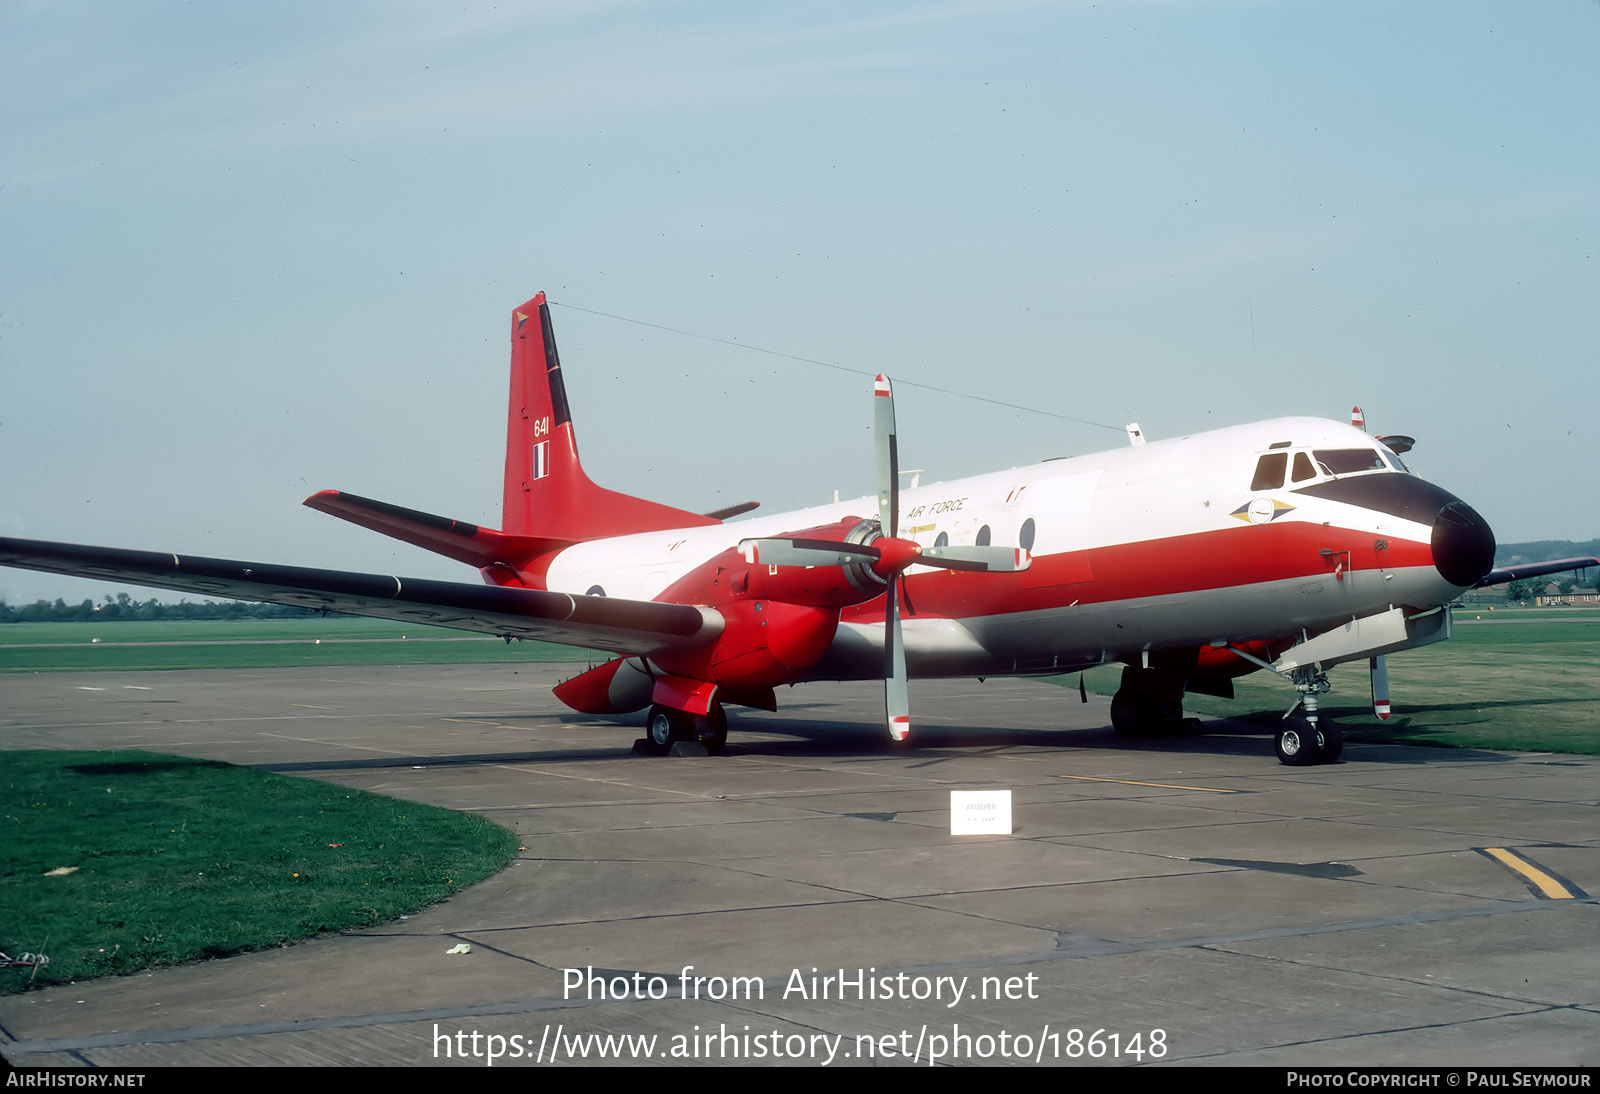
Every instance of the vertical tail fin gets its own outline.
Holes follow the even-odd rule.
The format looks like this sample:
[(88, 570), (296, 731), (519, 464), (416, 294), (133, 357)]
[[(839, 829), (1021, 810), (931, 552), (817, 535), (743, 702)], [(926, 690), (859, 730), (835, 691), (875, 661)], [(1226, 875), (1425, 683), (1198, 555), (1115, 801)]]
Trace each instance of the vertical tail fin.
[(661, 529), (718, 524), (719, 520), (601, 488), (588, 479), (580, 462), (548, 305), (542, 292), (513, 312), (510, 394), (503, 500), (503, 533), (566, 540), (573, 542)]

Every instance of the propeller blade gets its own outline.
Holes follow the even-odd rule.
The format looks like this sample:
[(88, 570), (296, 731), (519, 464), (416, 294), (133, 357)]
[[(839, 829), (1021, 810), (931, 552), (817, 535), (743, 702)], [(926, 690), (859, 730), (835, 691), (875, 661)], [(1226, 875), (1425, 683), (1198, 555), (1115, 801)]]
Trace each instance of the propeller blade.
[(798, 538), (760, 538), (740, 540), (739, 549), (746, 562), (752, 564), (812, 567), (821, 566), (843, 566), (863, 561), (876, 561), (881, 553), (875, 548), (826, 540), (817, 540)]
[(1388, 679), (1385, 657), (1381, 655), (1369, 659), (1369, 663), (1374, 713), (1381, 720), (1387, 720), (1391, 713)]
[(1024, 571), (1031, 565), (1031, 555), (1025, 549), (999, 546), (948, 546), (922, 548), (918, 564), (956, 570), (999, 573)]
[(906, 662), (897, 597), (897, 582), (891, 580), (886, 596), (885, 659), (884, 670), (887, 725), (891, 739), (896, 742), (903, 742), (909, 737), (910, 729), (908, 688)]
[(898, 534), (898, 508), (899, 476), (897, 443), (893, 396), (890, 380), (880, 373), (875, 379), (874, 389), (875, 419), (874, 423), (880, 526), (884, 535), (894, 539)]

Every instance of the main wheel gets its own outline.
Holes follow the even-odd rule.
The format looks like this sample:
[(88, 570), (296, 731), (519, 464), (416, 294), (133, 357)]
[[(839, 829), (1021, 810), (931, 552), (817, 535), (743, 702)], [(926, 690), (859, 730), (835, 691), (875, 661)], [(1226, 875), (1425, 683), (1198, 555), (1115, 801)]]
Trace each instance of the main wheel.
[(1337, 762), (1342, 754), (1343, 744), (1342, 730), (1336, 723), (1326, 718), (1319, 718), (1318, 745), (1316, 763), (1323, 764), (1331, 764)]
[(1113, 728), (1120, 735), (1126, 737), (1147, 737), (1159, 733), (1163, 726), (1160, 703), (1146, 693), (1123, 687), (1114, 694), (1110, 707), (1110, 711)]
[(689, 738), (692, 733), (692, 727), (689, 723), (689, 716), (676, 709), (657, 704), (651, 707), (646, 723), (646, 736), (653, 751), (662, 755), (666, 754), (674, 742)]
[(713, 703), (707, 716), (696, 716), (693, 720), (694, 729), (699, 741), (710, 755), (720, 755), (725, 748), (728, 726), (726, 713), (720, 703)]
[(1291, 766), (1304, 766), (1319, 762), (1323, 738), (1322, 734), (1303, 719), (1297, 718), (1279, 731), (1276, 740), (1276, 752), (1280, 763)]

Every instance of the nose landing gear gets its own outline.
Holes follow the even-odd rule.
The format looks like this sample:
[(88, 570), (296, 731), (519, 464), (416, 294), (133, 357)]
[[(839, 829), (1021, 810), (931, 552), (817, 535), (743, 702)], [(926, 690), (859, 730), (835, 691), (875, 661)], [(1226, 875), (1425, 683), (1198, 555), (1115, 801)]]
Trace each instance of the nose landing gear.
[(1278, 732), (1275, 744), (1277, 756), (1281, 763), (1292, 766), (1304, 766), (1335, 763), (1342, 753), (1343, 743), (1342, 733), (1335, 723), (1319, 715), (1318, 696), (1329, 691), (1328, 677), (1314, 666), (1302, 666), (1293, 670), (1290, 680), (1301, 694), (1283, 717), (1287, 724)]

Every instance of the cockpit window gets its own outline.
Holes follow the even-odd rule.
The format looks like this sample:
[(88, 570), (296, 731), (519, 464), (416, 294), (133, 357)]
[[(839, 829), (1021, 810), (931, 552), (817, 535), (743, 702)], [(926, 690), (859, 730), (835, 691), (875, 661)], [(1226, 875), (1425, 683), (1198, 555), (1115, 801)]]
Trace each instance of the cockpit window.
[(1295, 453), (1293, 462), (1292, 479), (1296, 483), (1315, 478), (1317, 473), (1307, 453), (1302, 451)]
[(1377, 450), (1369, 448), (1350, 449), (1315, 450), (1314, 455), (1318, 463), (1327, 474), (1336, 476), (1384, 469), (1385, 465)]
[(1398, 455), (1385, 448), (1379, 450), (1381, 457), (1395, 470), (1405, 473), (1410, 473), (1408, 469)]
[(1274, 490), (1282, 488), (1288, 460), (1288, 452), (1272, 452), (1260, 457), (1251, 486), (1252, 491)]

